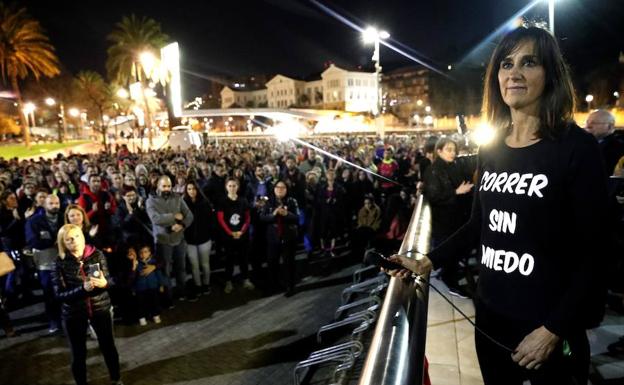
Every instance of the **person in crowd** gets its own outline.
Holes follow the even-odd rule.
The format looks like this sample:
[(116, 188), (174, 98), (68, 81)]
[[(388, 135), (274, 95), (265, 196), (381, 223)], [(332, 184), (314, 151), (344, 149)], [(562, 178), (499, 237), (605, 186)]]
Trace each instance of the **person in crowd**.
[(96, 224), (92, 225), (84, 209), (80, 206), (76, 204), (72, 204), (67, 207), (64, 212), (64, 224), (73, 224), (81, 228), (83, 231), (85, 238), (89, 244), (96, 245), (101, 244), (97, 238), (99, 231), (99, 226)]
[(359, 209), (357, 217), (357, 226), (354, 232), (352, 242), (352, 254), (355, 259), (362, 260), (366, 249), (370, 242), (374, 240), (381, 224), (381, 209), (375, 202), (372, 194), (366, 195), (363, 201), (363, 206)]
[(604, 162), (607, 175), (613, 175), (615, 167), (618, 161), (624, 154), (624, 135), (620, 132), (615, 132), (615, 118), (613, 114), (606, 110), (600, 109), (591, 113), (587, 118), (585, 130), (590, 133), (598, 140)]
[(23, 189), (18, 194), (18, 213), (21, 218), (25, 218), (25, 212), (34, 206), (36, 190), (36, 186), (34, 182), (30, 180), (26, 180), (23, 185)]
[(305, 199), (305, 186), (306, 188), (305, 174), (300, 171), (297, 167), (296, 159), (294, 155), (289, 155), (286, 159), (284, 168), (281, 177), (287, 184), (289, 193), (289, 195), (297, 200), (299, 207), (304, 207)]
[(250, 210), (248, 202), (242, 197), (238, 195), (239, 184), (237, 179), (233, 178), (227, 178), (225, 186), (228, 195), (219, 203), (217, 217), (219, 225), (222, 231), (222, 237), (225, 251), (226, 279), (224, 290), (225, 294), (230, 294), (233, 290), (233, 285), (232, 281), (235, 261), (238, 261), (243, 281), (243, 288), (252, 290), (256, 287), (249, 279), (249, 273), (248, 268), (249, 238), (248, 231), (250, 224)]
[(59, 330), (60, 322), (59, 305), (54, 296), (52, 278), (52, 274), (57, 256), (56, 243), (56, 236), (59, 229), (63, 224), (63, 214), (60, 213), (60, 200), (54, 195), (48, 195), (45, 200), (44, 205), (44, 209), (31, 217), (26, 222), (25, 231), (26, 243), (33, 251), (33, 258), (43, 293), (45, 307), (45, 311), (49, 324), (48, 333), (55, 333)]
[(418, 163), (419, 177), (418, 179), (422, 182), (423, 179), (428, 167), (432, 165), (435, 157), (435, 146), (439, 139), (437, 136), (431, 136), (426, 139), (425, 144), (423, 148), (424, 156), (420, 159)]
[(48, 196), (48, 191), (43, 188), (38, 188), (35, 194), (34, 200), (32, 205), (26, 209), (23, 215), (24, 218), (27, 219), (34, 215), (44, 211), (43, 207), (47, 196)]
[(63, 181), (58, 184), (58, 186), (53, 194), (58, 196), (61, 203), (61, 211), (65, 212), (64, 211), (67, 207), (75, 202), (75, 197), (71, 192), (69, 187), (67, 183)]
[[(453, 140), (447, 137), (441, 137), (435, 145), (435, 156), (433, 164), (427, 168), (423, 181), (424, 185), (423, 192), (431, 207), (432, 225), (431, 237), (434, 248), (450, 236), (469, 219), (471, 197), (470, 193), (473, 187), (469, 180), (469, 176), (462, 175), (462, 170), (456, 165), (457, 145)], [(439, 277), (447, 285), (450, 294), (462, 298), (466, 298), (470, 295), (459, 285), (460, 275), (459, 261), (454, 261), (443, 267)]]
[(180, 300), (185, 300), (187, 295), (186, 282), (186, 255), (187, 249), (183, 231), (190, 226), (194, 219), (193, 215), (182, 198), (172, 192), (172, 185), (169, 176), (161, 176), (158, 181), (158, 187), (155, 194), (151, 195), (146, 202), (146, 209), (152, 224), (152, 232), (156, 246), (156, 256), (164, 270), (167, 286), (171, 290), (172, 286), (168, 280), (174, 270)]
[(176, 185), (172, 188), (173, 192), (181, 196), (183, 196), (186, 192), (186, 180), (187, 182), (186, 173), (183, 171), (179, 171), (176, 176), (175, 181), (176, 179)]
[(117, 206), (115, 214), (112, 219), (113, 226), (120, 237), (119, 239), (122, 245), (122, 251), (124, 252), (133, 247), (135, 248), (139, 245), (153, 242), (150, 219), (143, 204), (134, 187), (125, 185), (121, 191), (121, 200)]
[(134, 289), (137, 296), (137, 301), (139, 308), (139, 324), (146, 327), (148, 318), (157, 324), (161, 323), (160, 313), (161, 315), (159, 296), (164, 290), (166, 280), (157, 264), (156, 260), (153, 256), (150, 246), (146, 245), (138, 246), (138, 259), (136, 254), (131, 254), (132, 271), (134, 272)]
[(99, 347), (109, 372), (111, 382), (116, 385), (122, 385), (121, 380), (119, 358), (114, 339), (110, 298), (108, 292), (110, 277), (107, 266), (107, 262), (102, 252), (91, 245), (86, 244), (82, 229), (76, 225), (66, 224), (59, 229), (57, 237), (58, 254), (52, 279), (55, 297), (62, 303), (62, 310), (63, 328), (71, 350), (71, 369), (76, 385), (87, 385), (87, 349), (86, 342), (87, 330), (90, 324), (96, 332)]
[(325, 165), (317, 160), (316, 153), (314, 149), (308, 149), (307, 154), (306, 160), (303, 161), (299, 166), (299, 170), (302, 174), (307, 175), (307, 173), (315, 168), (319, 168), (321, 170), (320, 177), (324, 176), (326, 170)]
[(204, 195), (212, 202), (219, 202), (225, 197), (226, 193), (224, 187), (226, 183), (226, 179), (227, 175), (225, 168), (222, 163), (216, 163), (213, 168), (213, 172), (206, 184), (204, 191)]
[(207, 198), (203, 197), (198, 186), (194, 181), (186, 182), (186, 190), (184, 196), (184, 200), (193, 216), (193, 220), (189, 227), (185, 229), (185, 238), (187, 246), (187, 254), (191, 267), (194, 285), (194, 293), (192, 293), (192, 298), (197, 298), (197, 294), (210, 294), (211, 290), (210, 285), (210, 257), (214, 236), (216, 220), (214, 209), (211, 203)]
[(467, 249), (478, 245), (481, 265), (476, 300), (476, 351), (485, 384), (520, 384), (528, 380), (532, 384), (584, 384), (588, 382), (589, 346), (585, 329), (597, 326), (603, 317), (606, 293), (603, 282), (606, 253), (605, 249), (607, 187), (600, 150), (594, 138), (573, 123), (574, 93), (568, 70), (555, 39), (546, 29), (521, 27), (507, 34), (494, 50), (487, 70), (484, 91), (484, 115), (499, 133), (492, 142), (479, 150), (478, 177), (470, 220), (448, 239), (431, 252), (416, 259), (395, 256), (391, 258), (408, 269), (392, 272), (395, 276), (409, 277), (412, 271), (422, 275), (463, 255)]
[(28, 291), (24, 284), (25, 280), (24, 275), (25, 269), (22, 263), (22, 250), (25, 245), (25, 235), (24, 237), (25, 225), (24, 220), (19, 216), (17, 195), (8, 189), (0, 195), (0, 250), (13, 259), (16, 268), (15, 270), (0, 278), (0, 293), (2, 297), (11, 301), (16, 301), (19, 294), (26, 294)]
[(316, 208), (318, 215), (318, 220), (315, 225), (319, 227), (320, 241), (321, 249), (327, 255), (334, 258), (336, 255), (334, 251), (337, 239), (343, 231), (345, 210), (344, 195), (344, 189), (339, 185), (335, 183), (336, 177), (334, 169), (328, 169), (326, 172), (326, 183), (318, 190)]
[(278, 180), (275, 184), (273, 193), (264, 207), (260, 216), (261, 221), (267, 224), (266, 231), (267, 256), (269, 268), (270, 282), (274, 284), (277, 290), (281, 290), (280, 258), (283, 258), (284, 263), (287, 272), (285, 281), (286, 285), (286, 296), (291, 296), (295, 293), (296, 277), (295, 255), (297, 240), (297, 228), (299, 220), (299, 208), (296, 200), (288, 195), (288, 186), (284, 180)]
[(89, 176), (88, 181), (88, 185), (84, 187), (77, 202), (85, 211), (89, 220), (94, 226), (97, 225), (100, 243), (96, 246), (103, 248), (109, 248), (114, 244), (111, 229), (111, 219), (115, 212), (116, 208), (116, 202), (112, 194), (107, 191), (102, 189), (102, 179), (97, 173)]
[[(390, 180), (395, 181), (399, 170), (399, 165), (394, 158), (394, 149), (390, 146), (385, 148), (383, 155), (383, 159), (379, 162), (377, 166), (378, 170), (378, 174)], [(382, 196), (389, 197), (393, 193), (397, 191), (397, 184), (386, 180), (380, 180), (379, 184)]]

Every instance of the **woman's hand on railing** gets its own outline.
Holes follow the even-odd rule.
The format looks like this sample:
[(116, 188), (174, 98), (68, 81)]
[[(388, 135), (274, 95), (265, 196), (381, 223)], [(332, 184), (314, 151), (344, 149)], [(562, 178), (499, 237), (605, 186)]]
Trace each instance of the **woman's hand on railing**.
[[(400, 255), (393, 255), (389, 258), (390, 261), (398, 264), (404, 267), (409, 271), (417, 274), (418, 275), (425, 275), (429, 274), (432, 269), (433, 265), (430, 259), (426, 255), (422, 255), (419, 259), (410, 258)], [(407, 278), (410, 274), (405, 277), (405, 274), (401, 274), (402, 278)], [(406, 270), (400, 270), (399, 272), (403, 273)]]

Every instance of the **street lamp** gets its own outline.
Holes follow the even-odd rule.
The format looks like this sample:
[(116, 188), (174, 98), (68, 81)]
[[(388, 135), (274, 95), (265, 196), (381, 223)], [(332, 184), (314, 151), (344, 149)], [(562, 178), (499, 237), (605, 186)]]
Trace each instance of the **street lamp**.
[(593, 95), (589, 94), (585, 97), (585, 101), (587, 102), (588, 106), (588, 111), (591, 111), (591, 103), (594, 99)]
[(24, 103), (23, 112), (27, 117), (27, 121), (29, 121), (29, 127), (31, 126), (29, 120), (32, 119), (32, 126), (36, 125), (35, 121), (34, 112), (36, 108), (35, 104), (31, 102)]
[(76, 108), (70, 108), (69, 110), (69, 114), (73, 117), (78, 117), (80, 115), (80, 111)]
[(377, 91), (377, 100), (374, 111), (374, 115), (378, 115), (380, 110), (381, 92), (381, 72), (382, 68), (380, 64), (380, 41), (389, 38), (390, 34), (386, 31), (379, 31), (373, 27), (369, 27), (363, 31), (363, 35), (362, 35), (364, 42), (370, 44), (374, 44), (374, 51), (372, 59), (375, 63), (375, 68)]
[(56, 103), (55, 99), (54, 99), (50, 97), (49, 97), (45, 99), (45, 103), (49, 106), (54, 106)]

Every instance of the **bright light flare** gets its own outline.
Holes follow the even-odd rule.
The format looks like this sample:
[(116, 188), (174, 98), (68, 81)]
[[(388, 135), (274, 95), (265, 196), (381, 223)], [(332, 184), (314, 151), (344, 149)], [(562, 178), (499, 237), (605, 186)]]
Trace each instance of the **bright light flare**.
[(30, 102), (26, 102), (23, 107), (23, 111), (25, 114), (29, 114), (35, 111), (36, 107), (34, 103)]
[(129, 98), (130, 95), (128, 91), (124, 88), (120, 88), (117, 92), (116, 95), (120, 98), (125, 99)]
[(57, 103), (56, 102), (53, 98), (49, 97), (45, 99), (45, 103), (49, 106), (53, 106)]
[(167, 75), (163, 77), (167, 79), (170, 86), (170, 95), (174, 116), (178, 117), (182, 117), (182, 97), (181, 82), (179, 62), (180, 62), (180, 52), (178, 43), (174, 42), (166, 46), (161, 49), (161, 56), (163, 63), (163, 72)]
[(78, 117), (80, 115), (80, 111), (76, 108), (70, 108), (69, 111), (70, 116), (74, 117)]
[(472, 136), (473, 141), (479, 146), (488, 144), (494, 139), (495, 135), (495, 131), (493, 127), (487, 123), (483, 122), (473, 131)]
[(594, 99), (593, 95), (589, 94), (585, 97), (585, 101), (589, 103), (593, 101)]
[(150, 75), (155, 68), (157, 64), (157, 60), (156, 56), (151, 52), (147, 51), (140, 54), (139, 59), (144, 71), (148, 77), (152, 77)]
[(372, 27), (369, 27), (364, 30), (362, 35), (363, 39), (364, 42), (369, 44), (373, 43), (379, 38), (379, 34), (376, 28)]

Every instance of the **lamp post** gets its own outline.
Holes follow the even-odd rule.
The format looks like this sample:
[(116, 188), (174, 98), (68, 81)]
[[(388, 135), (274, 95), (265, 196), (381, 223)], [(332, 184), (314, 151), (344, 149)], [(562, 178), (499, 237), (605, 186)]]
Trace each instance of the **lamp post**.
[[(58, 139), (60, 143), (63, 143), (64, 139), (67, 138), (67, 130), (65, 116), (64, 105), (61, 101), (59, 104), (59, 109), (57, 115), (59, 119), (57, 120), (58, 126)], [(45, 98), (45, 102), (48, 106), (52, 107), (57, 104), (55, 99), (51, 97)]]
[[(24, 116), (26, 117), (26, 120), (28, 128), (28, 132), (32, 135), (31, 128), (36, 125), (35, 120), (34, 112), (36, 108), (35, 104), (31, 102), (28, 102), (24, 104), (23, 109)], [(32, 126), (31, 123), (31, 118), (32, 120)]]
[(375, 64), (376, 83), (377, 93), (377, 102), (373, 111), (374, 115), (378, 115), (380, 111), (381, 93), (381, 74), (382, 68), (380, 64), (380, 42), (382, 39), (386, 39), (390, 37), (389, 33), (385, 31), (379, 31), (373, 27), (368, 27), (363, 33), (363, 38), (364, 42), (370, 44), (374, 44), (374, 51), (372, 59)]
[[(382, 93), (381, 84), (381, 74), (382, 68), (380, 64), (380, 41), (383, 39), (388, 39), (391, 35), (386, 31), (379, 31), (373, 27), (369, 27), (363, 31), (363, 38), (364, 42), (369, 44), (374, 43), (374, 50), (372, 58), (375, 64), (376, 93), (377, 95), (376, 102), (374, 106), (373, 113), (375, 117), (379, 117), (381, 110)], [(378, 134), (383, 135), (383, 130), (378, 126)]]

